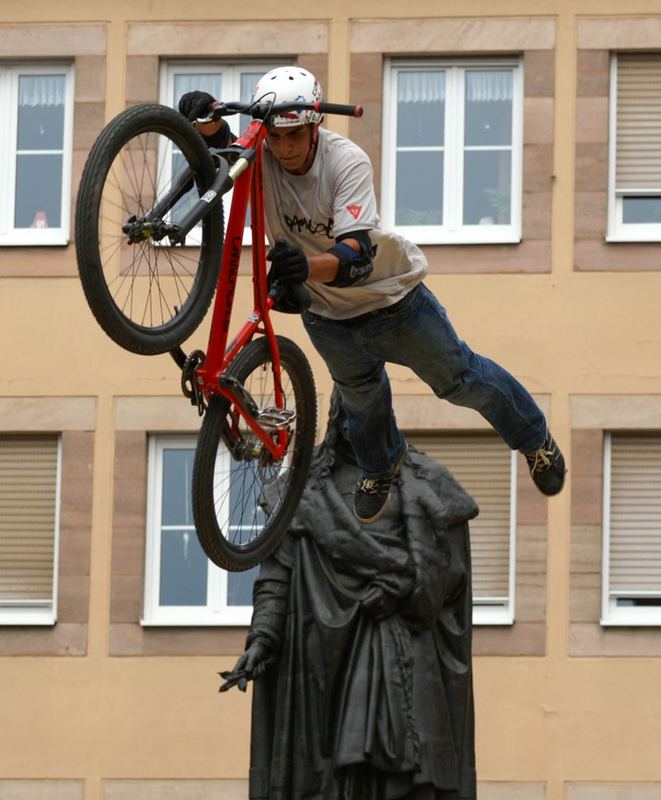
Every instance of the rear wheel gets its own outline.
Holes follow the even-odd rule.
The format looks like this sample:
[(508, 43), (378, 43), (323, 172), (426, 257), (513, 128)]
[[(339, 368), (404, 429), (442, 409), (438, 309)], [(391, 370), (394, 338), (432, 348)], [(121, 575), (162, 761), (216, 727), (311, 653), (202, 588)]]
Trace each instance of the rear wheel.
[[(316, 435), (316, 397), (313, 376), (305, 355), (292, 341), (277, 336), (280, 348), (282, 389), (284, 396), (284, 406), (291, 418), (283, 424), (289, 433), (289, 445), (285, 457), (277, 463), (241, 417), (234, 414), (230, 402), (224, 397), (213, 397), (206, 412), (198, 440), (193, 473), (193, 512), (198, 537), (205, 552), (217, 566), (234, 571), (246, 570), (260, 563), (277, 547), (291, 520), (306, 483)], [(250, 394), (262, 412), (275, 404), (272, 358), (266, 338), (248, 343), (227, 372), (237, 379)], [(225, 443), (227, 429), (238, 425), (238, 439), (234, 438), (232, 456)], [(277, 430), (272, 428), (271, 435), (277, 439)]]
[[(143, 104), (121, 113), (105, 127), (91, 151), (82, 175), (76, 207), (76, 247), (79, 273), (88, 304), (102, 328), (117, 343), (128, 350), (147, 355), (163, 353), (181, 344), (201, 322), (213, 295), (221, 259), (223, 227), (222, 205), (215, 206), (202, 221), (199, 232), (191, 232), (184, 247), (172, 244), (164, 232), (167, 225), (176, 222), (209, 187), (215, 175), (214, 164), (201, 137), (184, 117), (169, 107)], [(155, 215), (148, 215), (168, 193), (184, 167), (189, 167), (190, 175), (179, 198)]]

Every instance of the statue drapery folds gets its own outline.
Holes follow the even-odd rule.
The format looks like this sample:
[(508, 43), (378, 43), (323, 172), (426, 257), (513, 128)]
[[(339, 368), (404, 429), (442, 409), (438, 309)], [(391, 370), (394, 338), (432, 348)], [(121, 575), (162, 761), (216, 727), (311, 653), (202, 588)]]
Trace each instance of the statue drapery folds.
[(471, 655), (472, 613), (468, 520), (477, 514), (477, 506), (442, 465), (411, 448), (392, 491), (387, 512), (376, 524), (361, 526), (351, 512), (352, 493), (358, 473), (344, 430), (342, 410), (335, 392), (326, 439), (316, 450), (310, 477), (291, 528), (277, 551), (263, 564), (254, 588), (254, 613), (244, 655), (237, 665), (254, 672), (250, 784), (250, 800), (475, 800), (474, 725)]

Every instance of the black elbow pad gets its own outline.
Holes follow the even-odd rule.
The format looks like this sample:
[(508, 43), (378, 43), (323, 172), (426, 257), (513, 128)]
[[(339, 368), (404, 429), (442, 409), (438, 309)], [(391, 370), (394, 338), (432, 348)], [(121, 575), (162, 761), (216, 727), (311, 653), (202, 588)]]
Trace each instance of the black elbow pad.
[(331, 287), (344, 288), (366, 280), (373, 270), (373, 250), (369, 251), (364, 249), (358, 254), (348, 245), (340, 241), (326, 251), (340, 260), (337, 274), (333, 281), (323, 284)]

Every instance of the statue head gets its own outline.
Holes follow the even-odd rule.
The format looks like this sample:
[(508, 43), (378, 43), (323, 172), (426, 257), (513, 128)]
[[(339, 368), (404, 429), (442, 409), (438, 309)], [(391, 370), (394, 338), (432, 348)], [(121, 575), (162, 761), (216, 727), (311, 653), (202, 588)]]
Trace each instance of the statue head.
[(348, 422), (339, 391), (334, 384), (331, 396), (328, 421), (325, 435), (323, 441), (315, 450), (311, 472), (318, 477), (324, 477), (343, 464), (357, 465), (356, 458), (348, 436)]

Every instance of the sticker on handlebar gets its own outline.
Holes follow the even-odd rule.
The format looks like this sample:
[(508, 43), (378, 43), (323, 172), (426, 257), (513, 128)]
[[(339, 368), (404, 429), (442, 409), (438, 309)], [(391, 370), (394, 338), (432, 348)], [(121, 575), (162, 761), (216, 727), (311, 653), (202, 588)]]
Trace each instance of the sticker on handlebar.
[(210, 204), (217, 196), (217, 192), (214, 191), (210, 189), (200, 198), (203, 201)]

